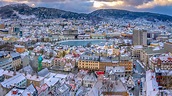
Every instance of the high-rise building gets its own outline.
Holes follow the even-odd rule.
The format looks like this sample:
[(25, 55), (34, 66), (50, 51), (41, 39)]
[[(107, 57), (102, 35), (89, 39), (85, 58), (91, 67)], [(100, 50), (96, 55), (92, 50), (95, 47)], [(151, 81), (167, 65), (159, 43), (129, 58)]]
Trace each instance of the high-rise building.
[(147, 31), (142, 29), (134, 29), (133, 32), (133, 45), (140, 45), (147, 46)]

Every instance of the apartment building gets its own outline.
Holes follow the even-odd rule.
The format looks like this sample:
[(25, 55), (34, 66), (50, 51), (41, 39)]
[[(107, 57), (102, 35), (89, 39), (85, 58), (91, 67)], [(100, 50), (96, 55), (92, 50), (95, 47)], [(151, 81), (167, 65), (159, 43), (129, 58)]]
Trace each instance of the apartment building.
[(150, 58), (154, 55), (162, 54), (168, 52), (164, 49), (151, 47), (146, 47), (145, 49), (144, 47), (142, 51), (141, 49), (140, 56), (140, 60), (146, 68), (147, 69), (149, 69), (150, 68), (149, 63), (149, 58)]
[(171, 56), (168, 54), (162, 54), (160, 55), (156, 55), (152, 56), (149, 60), (149, 67), (153, 70), (155, 70), (157, 68), (161, 70), (171, 70), (172, 68), (172, 56)]
[(0, 61), (0, 68), (7, 70), (13, 70), (12, 61), (12, 59), (10, 58), (1, 58)]
[(147, 30), (140, 29), (136, 29), (134, 30), (133, 31), (133, 45), (140, 45), (147, 46)]
[(8, 91), (9, 91), (14, 87), (22, 88), (26, 88), (27, 84), (27, 80), (25, 76), (22, 74), (18, 74), (4, 81), (0, 84), (0, 90), (1, 96), (5, 96), (5, 93), (6, 95)]
[(16, 67), (14, 68), (19, 69), (21, 66), (22, 61), (21, 63), (21, 57), (19, 53), (13, 52), (9, 52), (10, 59), (11, 57), (12, 59), (12, 63), (13, 67)]
[(95, 56), (83, 55), (78, 62), (78, 68), (81, 69), (96, 70), (106, 71), (105, 70), (107, 65), (108, 66), (124, 66), (127, 73), (130, 73), (131, 72), (133, 68), (133, 64), (131, 60), (131, 58), (124, 56), (125, 57), (121, 56), (120, 58), (118, 57), (110, 58), (112, 57), (103, 57)]

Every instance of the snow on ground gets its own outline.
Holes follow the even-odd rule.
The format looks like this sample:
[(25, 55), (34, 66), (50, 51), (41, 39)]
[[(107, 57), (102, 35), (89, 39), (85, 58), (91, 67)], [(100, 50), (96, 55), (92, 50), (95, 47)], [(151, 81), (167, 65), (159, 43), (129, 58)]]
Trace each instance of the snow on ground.
[(36, 16), (34, 15), (28, 15), (28, 16), (26, 15), (22, 15), (20, 14), (16, 11), (13, 12), (22, 19), (27, 19), (36, 18)]

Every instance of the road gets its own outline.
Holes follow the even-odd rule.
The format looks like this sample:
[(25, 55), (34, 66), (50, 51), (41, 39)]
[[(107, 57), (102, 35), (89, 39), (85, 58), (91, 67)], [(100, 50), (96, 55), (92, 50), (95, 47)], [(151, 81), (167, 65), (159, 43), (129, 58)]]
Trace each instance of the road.
[(135, 96), (139, 96), (140, 89), (141, 89), (140, 85), (137, 84), (138, 80), (142, 80), (140, 79), (144, 77), (145, 79), (146, 74), (144, 73), (146, 73), (144, 68), (139, 64), (140, 63), (136, 61), (132, 62), (135, 64), (135, 69), (134, 70), (133, 77), (135, 81), (136, 86), (134, 88), (134, 93), (133, 91), (134, 95)]

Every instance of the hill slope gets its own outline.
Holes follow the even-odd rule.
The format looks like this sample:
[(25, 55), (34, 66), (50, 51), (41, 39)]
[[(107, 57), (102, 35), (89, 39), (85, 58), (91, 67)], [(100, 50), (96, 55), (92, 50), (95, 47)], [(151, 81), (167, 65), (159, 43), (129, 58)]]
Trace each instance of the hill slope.
[(8, 5), (1, 7), (0, 8), (0, 17), (3, 18), (17, 18), (24, 19), (31, 18), (48, 19), (61, 18), (78, 19), (90, 19), (101, 20), (109, 18), (113, 18), (115, 19), (119, 18), (130, 19), (143, 18), (149, 20), (156, 20), (154, 19), (165, 21), (172, 21), (172, 17), (167, 15), (158, 14), (146, 12), (133, 12), (124, 10), (110, 9), (102, 9), (91, 12), (93, 13), (87, 14), (81, 14), (68, 11), (61, 10), (52, 8), (39, 7), (33, 8), (25, 4), (10, 4), (12, 5)]

